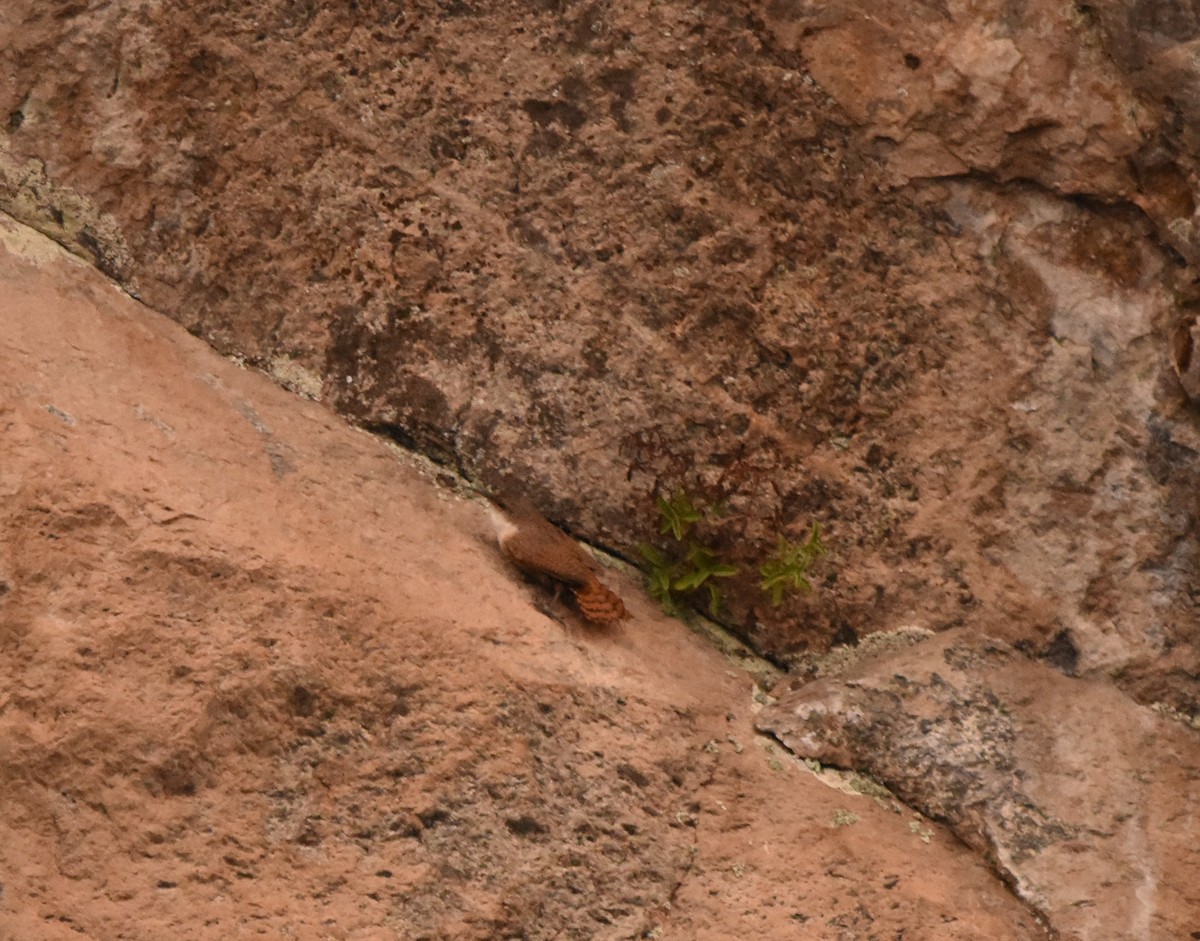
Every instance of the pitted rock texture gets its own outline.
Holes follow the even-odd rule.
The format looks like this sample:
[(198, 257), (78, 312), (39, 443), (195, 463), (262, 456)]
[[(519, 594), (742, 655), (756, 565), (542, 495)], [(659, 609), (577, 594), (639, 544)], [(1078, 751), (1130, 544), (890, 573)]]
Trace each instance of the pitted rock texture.
[[(739, 567), (725, 615), (762, 651), (789, 663), (858, 635), (903, 624), (984, 629), (1074, 672), (1114, 676), (1134, 696), (1200, 715), (1196, 531), (1200, 431), (1172, 366), (1170, 337), (1192, 290), (1193, 126), (1188, 100), (1163, 100), (1170, 82), (1185, 89), (1191, 18), (1115, 3), (1069, 10), (1052, 4), (839, 5), (358, 3), (345, 8), (270, 0), (173, 8), (132, 0), (96, 6), (13, 0), (0, 15), (0, 114), (7, 114), (3, 198), (55, 232), (217, 348), (264, 367), (282, 382), (487, 483), (516, 476), (551, 517), (629, 556), (656, 531), (655, 495), (682, 489), (727, 513), (698, 535)], [(815, 574), (819, 591), (773, 608), (759, 589), (757, 569), (780, 535), (801, 539), (818, 520), (833, 551)], [(78, 197), (67, 212), (53, 204), (63, 190)]]
[(1027, 659), (1004, 644), (951, 631), (900, 652), (855, 666), (843, 675), (777, 689), (781, 699), (764, 711), (758, 723), (798, 755), (833, 765), (866, 770), (912, 806), (950, 826), (965, 843), (977, 849), (1061, 937), (1092, 941), (1122, 938), (1183, 939), (1200, 930), (1200, 896), (1193, 876), (1200, 866), (1200, 744), (1194, 731), (1131, 702), (1108, 684), (1071, 678)]
[(631, 622), (604, 632), (537, 613), (550, 602), (501, 559), (482, 508), (373, 438), (224, 359), (38, 235), (0, 216), (0, 449), (0, 647), (6, 678), (0, 692), (0, 937), (36, 941), (269, 937), (366, 941), (661, 938), (665, 939), (923, 937), (944, 941), (1044, 938), (1035, 918), (945, 829), (926, 822), (927, 843), (890, 806), (833, 790), (759, 745), (752, 727), (751, 680), (678, 622), (663, 618), (626, 577), (606, 572), (629, 600)]

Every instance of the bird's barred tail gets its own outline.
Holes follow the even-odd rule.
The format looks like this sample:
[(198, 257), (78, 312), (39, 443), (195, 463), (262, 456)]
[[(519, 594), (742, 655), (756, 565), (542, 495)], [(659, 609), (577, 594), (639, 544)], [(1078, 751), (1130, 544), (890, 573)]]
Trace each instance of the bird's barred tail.
[(587, 620), (598, 625), (607, 625), (616, 623), (628, 617), (628, 612), (619, 596), (593, 576), (581, 586), (575, 589), (575, 599), (580, 611)]

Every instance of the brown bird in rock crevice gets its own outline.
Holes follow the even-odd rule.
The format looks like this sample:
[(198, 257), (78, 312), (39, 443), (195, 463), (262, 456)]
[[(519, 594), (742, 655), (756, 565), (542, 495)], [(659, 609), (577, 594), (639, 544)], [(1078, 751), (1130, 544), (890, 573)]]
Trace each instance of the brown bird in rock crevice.
[(571, 587), (578, 608), (586, 620), (596, 625), (611, 625), (629, 616), (621, 598), (596, 578), (594, 561), (580, 545), (546, 519), (528, 498), (519, 493), (504, 491), (490, 498), (492, 519), (502, 553), (525, 573), (548, 578)]

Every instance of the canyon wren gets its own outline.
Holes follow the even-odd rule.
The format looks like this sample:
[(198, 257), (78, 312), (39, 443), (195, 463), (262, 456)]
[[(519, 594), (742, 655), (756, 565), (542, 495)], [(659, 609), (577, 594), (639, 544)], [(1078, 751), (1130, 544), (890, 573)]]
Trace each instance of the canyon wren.
[(571, 587), (579, 611), (587, 621), (597, 625), (611, 625), (629, 616), (628, 612), (620, 598), (596, 577), (594, 561), (580, 545), (546, 519), (528, 499), (520, 494), (503, 492), (489, 498), (491, 515), (502, 553), (526, 574), (548, 578)]

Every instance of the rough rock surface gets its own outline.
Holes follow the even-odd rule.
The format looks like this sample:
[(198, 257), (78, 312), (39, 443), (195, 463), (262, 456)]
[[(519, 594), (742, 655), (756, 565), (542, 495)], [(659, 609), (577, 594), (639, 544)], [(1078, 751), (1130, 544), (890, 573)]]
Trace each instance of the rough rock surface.
[(842, 675), (802, 685), (765, 710), (758, 723), (799, 755), (846, 768), (864, 769), (924, 813), (947, 824), (967, 844), (980, 851), (1062, 937), (1092, 941), (1113, 938), (1178, 940), (1200, 934), (1200, 816), (1200, 752), (1194, 731), (1132, 702), (1106, 683), (1071, 678), (1030, 660), (1003, 644), (950, 631), (897, 654), (859, 664)]
[[(1200, 715), (1195, 549), (1200, 433), (1170, 365), (1170, 329), (1194, 290), (1194, 15), (1170, 4), (900, 3), (622, 4), (197, 2), (182, 9), (133, 0), (98, 5), (13, 0), (0, 11), (0, 200), (86, 255), (216, 347), (261, 365), (280, 380), (485, 481), (518, 475), (559, 519), (627, 555), (655, 530), (654, 494), (681, 488), (730, 512), (703, 536), (744, 570), (730, 590), (730, 616), (761, 650), (785, 661), (899, 623), (980, 628), (1077, 673), (1113, 676), (1132, 695)], [(801, 537), (819, 519), (832, 548), (815, 595), (772, 608), (757, 589), (755, 567), (780, 535)]]
[[(1095, 710), (1097, 727), (1154, 733), (1143, 797), (1170, 808), (1171, 756), (1185, 769), (1200, 719), (1200, 422), (1197, 15), (1181, 3), (1112, 0), (1082, 5), (956, 0), (930, 6), (861, 0), (606, 4), (260, 0), (237, 4), (12, 0), (0, 6), (0, 205), (63, 242), (218, 349), (486, 484), (517, 476), (552, 517), (627, 556), (658, 528), (653, 497), (681, 489), (723, 512), (697, 533), (743, 572), (730, 582), (728, 616), (760, 651), (807, 672), (826, 646), (902, 626), (991, 638), (996, 653), (964, 657), (948, 692), (931, 681), (911, 696), (951, 725), (979, 720), (976, 695), (1006, 703), (1029, 742), (999, 738), (1013, 780), (975, 807), (970, 777), (980, 755), (946, 737), (918, 744), (951, 773), (924, 786), (881, 757), (879, 774), (953, 826), (1064, 932), (1199, 930), (1184, 923), (1170, 840), (1120, 820), (1123, 765), (1104, 766), (1064, 709)], [(809, 933), (1020, 936), (965, 856), (909, 857), (879, 883), (871, 854), (905, 836), (881, 807), (799, 854), (814, 821), (849, 820), (790, 778), (763, 774), (761, 752), (748, 745), (744, 688), (714, 686), (703, 648), (669, 634), (565, 635), (506, 595), (509, 573), (475, 537), (473, 510), (414, 490), (401, 510), (381, 480), (399, 473), (374, 441), (348, 434), (315, 406), (286, 405), (257, 379), (215, 362), (145, 388), (110, 364), (180, 361), (132, 342), (121, 318), (60, 343), (55, 320), (10, 331), (9, 426), (29, 465), (3, 518), (11, 536), (0, 595), (28, 690), (1, 699), (19, 745), (9, 780), (35, 848), (21, 886), (87, 903), (100, 935), (161, 912), (175, 928), (195, 921), (165, 893), (203, 885), (215, 936), (278, 890), (269, 930), (315, 931), (327, 916), (346, 934), (352, 909), (373, 926), (403, 906), (427, 936), (531, 936), (667, 931), (682, 937)], [(1096, 796), (1097, 833), (1028, 850), (1003, 808), (1051, 805), (1033, 784), (1068, 780)], [(766, 604), (754, 570), (779, 536), (801, 537), (817, 519), (831, 548), (811, 597)], [(912, 729), (888, 715), (829, 715), (827, 733), (901, 749)], [(1141, 879), (1134, 925), (1106, 912), (1094, 860)], [(1017, 676), (1066, 699), (1046, 705), (1072, 750), (1037, 749), (1048, 733), (1012, 691)], [(72, 857), (76, 831), (143, 864), (127, 878)], [(464, 622), (452, 584), (468, 584), (497, 609)], [(143, 327), (193, 364), (214, 362), (150, 320)], [(1078, 847), (1084, 899), (1050, 871)], [(667, 721), (677, 734), (638, 763), (645, 731)], [(69, 932), (40, 901), (12, 916)], [(175, 867), (148, 896), (137, 880), (156, 865)], [(129, 826), (150, 792), (156, 831)], [(708, 795), (696, 822), (676, 793)], [(1136, 702), (1188, 721), (1167, 730)], [(238, 791), (245, 778), (277, 782), (272, 791)], [(869, 765), (866, 744), (833, 753)], [(594, 789), (627, 762), (616, 791)], [(393, 757), (416, 741), (419, 767)], [(103, 682), (81, 667), (104, 655)], [(968, 919), (939, 922), (961, 899)]]
[(218, 355), (38, 235), (0, 218), (0, 649), (6, 676), (0, 697), (0, 937), (18, 939), (435, 939), (816, 938), (1038, 939), (1040, 925), (987, 868), (943, 828), (861, 795), (832, 790), (754, 736), (750, 678), (678, 622), (663, 618), (628, 578), (608, 572), (634, 613), (631, 623), (604, 633), (537, 613), (546, 601), (499, 558), (482, 508), (384, 444)]

